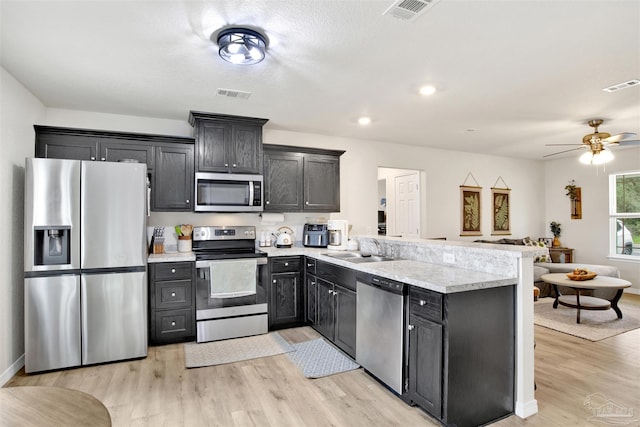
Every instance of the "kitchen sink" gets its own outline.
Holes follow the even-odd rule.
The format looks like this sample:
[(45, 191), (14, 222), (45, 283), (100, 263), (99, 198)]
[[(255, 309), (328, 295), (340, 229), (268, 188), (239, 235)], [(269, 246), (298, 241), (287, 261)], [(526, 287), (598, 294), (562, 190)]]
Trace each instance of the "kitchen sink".
[(342, 259), (349, 262), (356, 263), (367, 263), (374, 262), (393, 261), (394, 258), (382, 256), (368, 254), (364, 254), (359, 252), (340, 252), (336, 253), (325, 253), (324, 255), (334, 258), (338, 259)]

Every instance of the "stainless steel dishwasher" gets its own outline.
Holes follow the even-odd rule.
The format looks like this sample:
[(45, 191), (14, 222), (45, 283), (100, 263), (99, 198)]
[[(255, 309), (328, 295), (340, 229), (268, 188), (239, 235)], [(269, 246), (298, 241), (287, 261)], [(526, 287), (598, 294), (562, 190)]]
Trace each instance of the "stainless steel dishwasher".
[(356, 332), (356, 361), (371, 374), (380, 380), (398, 394), (402, 394), (404, 333), (404, 326), (406, 294), (406, 288), (403, 283), (380, 277), (362, 274), (357, 276), (357, 309)]

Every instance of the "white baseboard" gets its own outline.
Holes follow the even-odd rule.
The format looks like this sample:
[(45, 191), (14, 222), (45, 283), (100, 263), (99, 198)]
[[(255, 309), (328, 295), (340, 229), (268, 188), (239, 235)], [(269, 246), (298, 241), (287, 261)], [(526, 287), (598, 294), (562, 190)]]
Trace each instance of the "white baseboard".
[(628, 293), (636, 295), (640, 295), (640, 289), (632, 287), (630, 288), (626, 288), (624, 291), (624, 293)]
[(519, 417), (524, 419), (537, 413), (538, 409), (537, 400), (534, 399), (528, 402), (516, 402), (515, 407), (515, 414)]
[(19, 372), (22, 367), (24, 367), (25, 361), (24, 353), (16, 361), (0, 375), (0, 387), (4, 386), (15, 374)]

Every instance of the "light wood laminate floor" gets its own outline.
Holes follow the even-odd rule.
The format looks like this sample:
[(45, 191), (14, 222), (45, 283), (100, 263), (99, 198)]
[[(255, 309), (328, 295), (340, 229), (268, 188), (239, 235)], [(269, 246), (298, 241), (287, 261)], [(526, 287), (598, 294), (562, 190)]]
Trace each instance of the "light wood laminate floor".
[[(18, 374), (5, 386), (46, 385), (76, 389), (93, 395), (105, 404), (110, 413), (114, 426), (358, 426), (435, 426), (440, 425), (420, 410), (408, 406), (365, 373), (362, 369), (314, 380), (305, 379), (285, 355), (281, 355), (219, 366), (185, 370), (182, 344), (150, 347), (148, 357), (144, 359), (33, 375)], [(589, 420), (591, 413), (585, 402), (591, 395), (600, 400), (600, 393), (616, 405), (634, 410), (636, 422), (629, 425), (640, 425), (640, 329), (623, 334), (595, 343), (536, 326), (536, 376), (539, 413), (525, 420), (512, 416), (497, 422), (494, 426), (591, 426), (604, 424), (595, 420)], [(279, 331), (290, 342), (305, 341), (319, 336), (313, 329), (306, 327)], [(640, 296), (625, 295), (624, 299), (640, 306)]]

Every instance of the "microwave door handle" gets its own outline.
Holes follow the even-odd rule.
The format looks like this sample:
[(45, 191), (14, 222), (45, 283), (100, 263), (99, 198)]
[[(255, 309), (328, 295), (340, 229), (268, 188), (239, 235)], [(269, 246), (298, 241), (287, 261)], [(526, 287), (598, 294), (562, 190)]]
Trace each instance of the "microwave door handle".
[(249, 197), (248, 206), (252, 206), (253, 205), (254, 195), (254, 183), (253, 181), (249, 181)]

